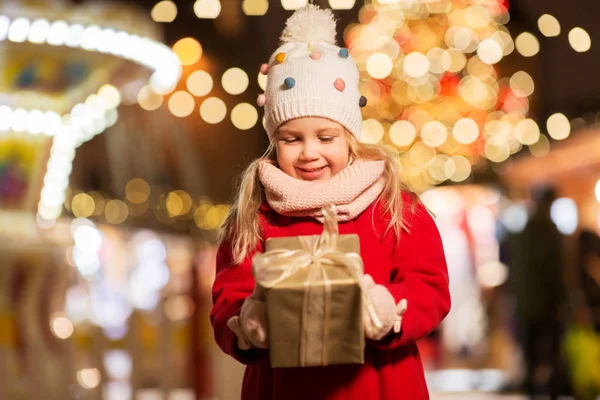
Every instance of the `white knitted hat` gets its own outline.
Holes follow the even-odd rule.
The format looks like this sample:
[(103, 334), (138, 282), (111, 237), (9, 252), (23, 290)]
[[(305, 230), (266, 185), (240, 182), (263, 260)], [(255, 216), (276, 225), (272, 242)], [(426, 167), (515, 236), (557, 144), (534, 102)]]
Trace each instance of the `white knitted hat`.
[(266, 93), (257, 99), (259, 106), (265, 106), (265, 126), (270, 139), (278, 128), (285, 121), (301, 117), (323, 117), (338, 122), (350, 131), (355, 137), (360, 138), (362, 123), (361, 107), (366, 104), (366, 98), (359, 96), (359, 73), (355, 62), (346, 48), (341, 48), (336, 45), (336, 24), (331, 10), (319, 8), (311, 3), (297, 10), (287, 21), (281, 39), (282, 44), (271, 57), (268, 64), (263, 64), (260, 72), (267, 75)]

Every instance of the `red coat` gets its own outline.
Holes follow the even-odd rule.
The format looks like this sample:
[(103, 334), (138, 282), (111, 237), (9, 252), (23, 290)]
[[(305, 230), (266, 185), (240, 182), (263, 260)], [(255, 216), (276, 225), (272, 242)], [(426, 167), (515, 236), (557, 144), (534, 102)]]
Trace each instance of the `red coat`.
[[(213, 288), (213, 308), (210, 315), (216, 340), (222, 350), (247, 366), (241, 396), (243, 400), (295, 399), (302, 400), (423, 400), (429, 398), (420, 356), (415, 342), (435, 329), (449, 312), (450, 304), (447, 267), (439, 233), (430, 215), (420, 203), (410, 212), (410, 197), (405, 195), (405, 216), (411, 231), (403, 233), (397, 246), (393, 231), (384, 237), (380, 237), (385, 228), (385, 222), (381, 215), (381, 207), (372, 205), (352, 221), (339, 224), (340, 234), (355, 233), (359, 235), (365, 273), (372, 275), (375, 282), (386, 286), (397, 302), (406, 297), (409, 309), (404, 313), (401, 334), (388, 336), (382, 341), (367, 341), (364, 364), (323, 367), (276, 369), (270, 367), (267, 351), (255, 349), (242, 352), (237, 348), (237, 336), (225, 325), (229, 318), (238, 314), (245, 298), (253, 291), (254, 281), (251, 271), (251, 256), (239, 265), (232, 265), (228, 243), (221, 244), (217, 257), (217, 273)], [(323, 225), (311, 218), (291, 218), (278, 215), (267, 206), (263, 206), (259, 214), (265, 238), (321, 234)], [(263, 252), (262, 242), (257, 250)]]

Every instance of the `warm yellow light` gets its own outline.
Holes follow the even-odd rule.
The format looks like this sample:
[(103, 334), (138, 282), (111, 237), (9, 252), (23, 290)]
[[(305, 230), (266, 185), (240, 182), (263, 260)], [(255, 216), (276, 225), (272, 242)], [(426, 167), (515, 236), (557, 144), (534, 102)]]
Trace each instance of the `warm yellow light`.
[(488, 88), (486, 84), (480, 79), (472, 76), (468, 76), (463, 78), (459, 84), (458, 91), (460, 96), (468, 103), (474, 105), (478, 105), (486, 101), (489, 95)]
[(405, 57), (403, 63), (403, 67), (404, 71), (407, 75), (411, 77), (416, 78), (423, 76), (428, 73), (430, 66), (429, 59), (423, 54), (419, 52), (412, 52)]
[(561, 31), (560, 23), (554, 16), (547, 14), (543, 14), (538, 20), (538, 27), (540, 31), (544, 36), (549, 37), (555, 37), (559, 35)]
[(173, 46), (173, 51), (179, 59), (182, 65), (192, 65), (198, 62), (202, 55), (202, 48), (199, 42), (195, 39), (191, 37), (187, 37), (179, 40)]
[(203, 101), (200, 107), (200, 114), (204, 121), (210, 124), (216, 124), (220, 122), (225, 118), (227, 111), (226, 105), (221, 99), (214, 97), (210, 97)]
[(431, 161), (436, 155), (436, 150), (433, 148), (428, 146), (422, 142), (416, 142), (411, 148), (408, 153), (410, 161), (414, 164), (420, 167), (424, 168), (428, 166)]
[(85, 389), (91, 389), (96, 388), (100, 384), (101, 380), (101, 375), (97, 368), (86, 368), (78, 371), (76, 375), (78, 383)]
[(451, 42), (454, 48), (461, 51), (467, 51), (472, 44), (474, 37), (473, 31), (467, 28), (462, 27), (450, 32), (452, 32)]
[(234, 95), (238, 95), (242, 93), (247, 89), (249, 82), (248, 76), (245, 71), (241, 69), (236, 67), (237, 68), (231, 68), (226, 71), (225, 72), (222, 77), (222, 85), (225, 91), (230, 94)]
[(286, 10), (294, 10), (300, 8), (304, 6), (308, 3), (308, 0), (281, 0), (282, 7)]
[(329, 0), (329, 4), (332, 9), (343, 10), (349, 10), (353, 8), (356, 0)]
[(591, 47), (591, 39), (588, 33), (583, 29), (579, 27), (575, 27), (569, 32), (568, 37), (569, 42), (573, 49), (578, 52), (584, 52), (588, 51)]
[(446, 126), (442, 123), (438, 121), (430, 121), (425, 124), (422, 128), (421, 133), (421, 138), (425, 144), (431, 147), (438, 147), (445, 143), (447, 139), (448, 134)]
[(194, 10), (195, 14), (198, 18), (205, 19), (214, 19), (218, 17), (221, 11), (221, 4), (219, 0), (196, 0), (194, 6)]
[(429, 70), (434, 73), (443, 73), (450, 69), (452, 62), (452, 58), (448, 51), (445, 50), (438, 47), (433, 47), (427, 54), (427, 58), (429, 62)]
[(499, 163), (505, 161), (510, 155), (510, 148), (506, 140), (500, 138), (494, 137), (486, 142), (484, 149), (484, 153), (485, 157), (494, 162)]
[(466, 56), (462, 53), (460, 51), (452, 50), (448, 50), (448, 54), (450, 55), (451, 59), (451, 64), (448, 70), (450, 72), (457, 73), (463, 70), (467, 62)]
[(168, 103), (168, 107), (170, 111), (174, 116), (182, 118), (188, 116), (193, 112), (195, 105), (194, 99), (190, 93), (183, 91), (177, 91), (170, 96)]
[(564, 114), (560, 113), (555, 113), (549, 117), (546, 123), (546, 126), (548, 133), (552, 139), (557, 140), (563, 140), (570, 136), (571, 130), (571, 125), (569, 120)]
[(147, 182), (142, 179), (138, 178), (134, 178), (128, 182), (125, 189), (126, 193), (126, 199), (133, 204), (141, 204), (147, 201), (149, 197), (150, 193), (150, 186)]
[(259, 86), (262, 90), (265, 90), (266, 88), (267, 79), (267, 75), (263, 75), (263, 74), (259, 72), (257, 79)]
[(510, 54), (514, 51), (515, 45), (511, 36), (507, 31), (500, 30), (492, 35), (492, 39), (498, 42), (501, 46), (503, 50), (503, 55), (506, 56)]
[(361, 140), (365, 143), (375, 144), (380, 142), (384, 135), (384, 129), (381, 123), (374, 119), (368, 119), (363, 121), (362, 126), (362, 131)]
[(172, 1), (165, 0), (161, 1), (154, 6), (151, 12), (152, 19), (156, 22), (168, 23), (173, 22), (177, 15), (177, 8), (176, 4)]
[(244, 0), (242, 4), (242, 9), (245, 14), (249, 16), (260, 16), (265, 15), (268, 10), (269, 5), (268, 0)]
[(148, 85), (142, 87), (138, 93), (137, 99), (140, 106), (142, 108), (145, 110), (150, 111), (158, 109), (162, 104), (163, 100), (163, 96), (155, 91)]
[(107, 108), (116, 108), (120, 105), (121, 101), (121, 96), (119, 90), (111, 84), (106, 84), (100, 88), (98, 92), (98, 96), (103, 100)]
[(461, 182), (465, 180), (470, 176), (471, 172), (471, 166), (469, 162), (465, 157), (461, 156), (454, 156), (449, 160), (452, 160), (454, 172), (448, 175), (449, 179), (455, 182)]
[(498, 63), (502, 59), (503, 55), (503, 49), (501, 45), (495, 40), (491, 39), (485, 39), (480, 43), (478, 47), (477, 54), (480, 60), (486, 64), (492, 65)]
[(79, 193), (73, 197), (71, 208), (74, 215), (78, 218), (86, 218), (92, 215), (94, 211), (95, 207), (95, 202), (93, 198), (89, 195), (85, 193)]
[(531, 145), (535, 143), (539, 140), (540, 135), (540, 131), (539, 127), (536, 122), (532, 119), (528, 118), (519, 122), (516, 127), (515, 131), (517, 139), (524, 145)]
[(379, 52), (374, 53), (367, 59), (366, 66), (367, 71), (370, 76), (376, 79), (383, 79), (390, 75), (392, 71), (393, 67), (393, 62), (390, 57), (386, 54)]
[(526, 57), (530, 57), (535, 55), (539, 52), (540, 48), (539, 42), (537, 38), (532, 34), (528, 32), (524, 32), (516, 37), (515, 44), (517, 50), (522, 56)]
[(206, 71), (198, 70), (190, 74), (186, 82), (189, 92), (195, 96), (200, 97), (207, 95), (211, 91), (213, 87), (213, 80), (210, 74)]
[[(446, 172), (446, 164), (450, 158), (450, 157), (444, 154), (439, 154), (432, 159), (428, 166), (429, 172), (432, 177), (438, 181), (442, 182), (448, 179)], [(451, 171), (454, 172), (454, 169)]]
[(527, 97), (534, 93), (535, 85), (533, 79), (529, 74), (523, 71), (517, 71), (510, 79), (509, 84), (512, 91), (519, 97)]
[[(172, 192), (168, 194), (166, 201), (166, 207), (168, 212), (171, 217), (177, 216), (185, 214), (184, 209), (184, 200), (180, 194), (180, 192)], [(189, 207), (188, 210), (189, 212)]]
[(466, 8), (464, 14), (465, 21), (467, 25), (475, 29), (483, 29), (488, 27), (493, 21), (491, 21), (491, 12), (482, 4), (484, 3), (479, 4), (475, 3)]
[(255, 107), (248, 103), (240, 103), (233, 108), (231, 112), (231, 118), (233, 125), (237, 128), (241, 130), (246, 130), (250, 129), (255, 126), (258, 120), (258, 113)]
[(193, 201), (191, 197), (188, 193), (183, 190), (176, 190), (171, 193), (178, 195), (177, 196), (181, 199), (182, 205), (179, 216), (180, 215), (184, 215), (188, 213), (190, 211), (193, 204)]
[(413, 142), (416, 137), (416, 130), (413, 124), (408, 121), (400, 120), (393, 123), (390, 128), (389, 131), (390, 140), (398, 147), (404, 147), (409, 146)]
[(66, 339), (70, 337), (73, 333), (74, 329), (72, 322), (67, 318), (63, 316), (58, 316), (51, 319), (50, 325), (52, 333), (57, 337), (61, 339)]
[(112, 224), (120, 224), (124, 222), (127, 218), (129, 214), (128, 208), (126, 204), (120, 200), (115, 199), (109, 201), (106, 205), (104, 211), (106, 221)]
[(457, 142), (464, 144), (470, 144), (474, 142), (478, 139), (479, 133), (479, 126), (473, 119), (469, 118), (461, 118), (454, 124), (453, 128), (452, 133)]
[(544, 135), (540, 135), (539, 140), (535, 143), (529, 146), (529, 150), (532, 155), (536, 157), (544, 157), (549, 154), (550, 150), (550, 143), (546, 136)]

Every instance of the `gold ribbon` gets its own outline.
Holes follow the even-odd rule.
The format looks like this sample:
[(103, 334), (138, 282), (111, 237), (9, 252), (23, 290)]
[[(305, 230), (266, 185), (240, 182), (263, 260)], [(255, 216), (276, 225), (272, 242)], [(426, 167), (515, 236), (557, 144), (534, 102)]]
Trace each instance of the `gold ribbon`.
[[(362, 258), (356, 253), (345, 253), (337, 250), (337, 243), (339, 232), (335, 208), (333, 203), (323, 207), (324, 229), (318, 240), (310, 241), (304, 236), (297, 237), (302, 248), (293, 250), (277, 249), (256, 255), (253, 259), (253, 272), (256, 282), (266, 289), (270, 289), (305, 268), (310, 268), (303, 298), (302, 323), (303, 338), (300, 351), (301, 358), (300, 364), (305, 366), (307, 346), (306, 329), (309, 319), (309, 306), (311, 298), (315, 296), (314, 289), (312, 284), (321, 276), (325, 284), (324, 302), (325, 324), (323, 328), (323, 343), (327, 343), (328, 333), (328, 327), (327, 323), (329, 311), (331, 292), (331, 283), (323, 266), (332, 266), (346, 269), (354, 279), (358, 282), (361, 289), (363, 303), (369, 315), (375, 326), (382, 327), (381, 323), (362, 283), (363, 269)], [(323, 361), (327, 359), (326, 346), (322, 348), (321, 353)]]

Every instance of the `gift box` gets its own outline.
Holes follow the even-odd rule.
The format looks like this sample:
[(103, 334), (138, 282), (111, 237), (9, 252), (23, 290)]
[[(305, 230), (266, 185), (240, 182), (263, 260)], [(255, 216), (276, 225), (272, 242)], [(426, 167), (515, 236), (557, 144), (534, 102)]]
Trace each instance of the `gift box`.
[(326, 215), (325, 228), (322, 235), (273, 238), (267, 239), (265, 253), (255, 256), (253, 266), (256, 281), (264, 290), (267, 311), (270, 347), (271, 367), (300, 367), (363, 363), (365, 342), (362, 317), (363, 295), (359, 282), (364, 270), (360, 255), (359, 238), (356, 234), (338, 235), (335, 214)]

